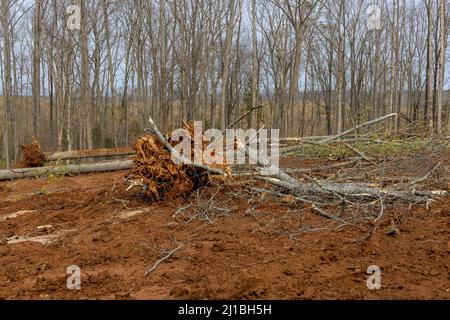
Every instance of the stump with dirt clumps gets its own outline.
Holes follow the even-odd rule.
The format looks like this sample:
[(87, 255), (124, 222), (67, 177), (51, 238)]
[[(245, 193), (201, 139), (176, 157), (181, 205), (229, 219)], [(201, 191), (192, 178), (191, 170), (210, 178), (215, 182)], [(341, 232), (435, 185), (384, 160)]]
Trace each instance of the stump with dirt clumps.
[[(176, 164), (172, 161), (172, 157), (170, 152), (160, 140), (155, 136), (145, 136), (138, 139), (135, 143), (134, 148), (137, 154), (131, 174), (127, 176), (127, 180), (134, 182), (134, 185), (142, 186), (144, 195), (153, 201), (159, 201), (166, 198), (173, 199), (187, 196), (197, 189), (206, 186), (210, 181), (211, 177), (207, 171), (188, 164)], [(185, 124), (186, 129), (193, 134), (193, 130), (191, 126)], [(176, 143), (170, 142), (173, 147)], [(166, 136), (170, 136), (169, 132)]]
[(42, 167), (45, 163), (47, 160), (45, 155), (41, 150), (40, 145), (34, 137), (31, 143), (32, 144), (21, 145), (20, 148), (22, 149), (23, 153), (23, 159), (21, 163), (22, 166), (28, 168), (38, 167)]

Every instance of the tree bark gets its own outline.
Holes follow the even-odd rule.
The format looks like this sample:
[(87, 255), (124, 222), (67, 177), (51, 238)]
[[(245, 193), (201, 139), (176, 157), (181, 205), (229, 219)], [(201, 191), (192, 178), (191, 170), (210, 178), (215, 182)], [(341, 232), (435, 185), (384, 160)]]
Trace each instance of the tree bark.
[(84, 117), (83, 122), (85, 123), (84, 130), (84, 134), (86, 138), (87, 146), (88, 149), (92, 149), (93, 145), (92, 137), (91, 120), (89, 115), (91, 114), (91, 110), (89, 92), (89, 68), (88, 45), (87, 16), (87, 10), (85, 0), (81, 0), (81, 26), (80, 35), (81, 57), (81, 74), (82, 72), (81, 81), (81, 105), (84, 112)]
[(34, 178), (44, 176), (55, 175), (78, 174), (96, 172), (101, 172), (125, 170), (129, 169), (133, 167), (133, 160), (126, 160), (124, 161), (117, 161), (101, 163), (71, 165), (48, 167), (30, 168), (20, 169), (0, 170), (0, 181), (7, 180), (30, 178)]
[(228, 12), (227, 19), (226, 35), (222, 58), (222, 71), (221, 102), (221, 129), (224, 130), (227, 126), (227, 118), (228, 114), (227, 105), (227, 89), (229, 70), (231, 47), (232, 43), (233, 33), (235, 22), (235, 0), (230, 0), (228, 6), (229, 14)]
[(427, 35), (427, 55), (426, 78), (426, 94), (425, 113), (425, 117), (429, 130), (430, 135), (434, 134), (433, 133), (433, 113), (432, 109), (433, 99), (433, 83), (432, 72), (433, 50), (433, 29), (432, 4), (432, 0), (428, 0), (426, 5), (427, 9), (428, 32)]
[(47, 161), (53, 161), (73, 159), (95, 158), (99, 157), (122, 156), (131, 155), (136, 154), (132, 148), (114, 148), (108, 149), (103, 149), (81, 150), (75, 150), (62, 152), (46, 153), (46, 157)]
[(33, 52), (33, 83), (32, 87), (33, 103), (33, 135), (38, 139), (38, 122), (40, 106), (40, 73), (41, 51), (40, 39), (41, 37), (41, 12), (42, 0), (35, 0), (35, 8), (33, 30), (34, 41)]
[(442, 101), (444, 80), (445, 60), (445, 53), (446, 49), (445, 42), (445, 38), (447, 33), (447, 29), (445, 21), (445, 0), (439, 0), (439, 25), (440, 29), (439, 36), (439, 49), (438, 66), (439, 72), (437, 90), (437, 118), (436, 129), (438, 134), (441, 134), (442, 130)]
[(9, 10), (10, 4), (10, 0), (2, 0), (1, 22), (3, 34), (3, 45), (4, 67), (3, 77), (4, 77), (3, 85), (4, 85), (3, 91), (5, 110), (5, 123), (4, 144), (6, 163), (7, 168), (10, 168), (10, 159), (9, 136), (9, 129), (11, 122), (11, 111), (12, 105), (11, 101), (12, 87), (11, 70), (11, 66), (10, 29), (10, 21), (9, 23), (10, 15)]
[[(256, 109), (258, 102), (257, 103), (258, 96), (258, 57), (257, 46), (256, 23), (256, 0), (252, 0), (251, 6), (252, 36), (252, 78), (251, 82), (252, 88), (252, 110)], [(253, 122), (254, 116), (252, 112), (250, 119), (250, 127), (253, 125), (254, 121)], [(257, 111), (258, 113), (261, 111)]]

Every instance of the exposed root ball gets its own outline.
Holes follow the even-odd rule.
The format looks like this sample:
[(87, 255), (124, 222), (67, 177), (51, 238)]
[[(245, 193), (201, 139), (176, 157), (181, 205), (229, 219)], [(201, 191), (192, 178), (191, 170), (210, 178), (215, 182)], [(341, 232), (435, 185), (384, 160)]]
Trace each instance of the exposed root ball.
[(137, 156), (134, 161), (134, 166), (131, 175), (127, 178), (136, 181), (140, 181), (144, 187), (145, 195), (152, 200), (161, 200), (164, 198), (174, 198), (186, 196), (198, 188), (206, 185), (209, 180), (208, 174), (203, 170), (188, 165), (180, 164), (173, 164), (170, 153), (165, 147), (155, 136), (146, 136), (137, 140), (134, 147), (137, 153)]
[(20, 146), (23, 152), (23, 159), (21, 163), (23, 167), (43, 167), (46, 161), (46, 157), (43, 152), (42, 152), (39, 144), (35, 138), (34, 137), (31, 143), (31, 144), (26, 145), (22, 145)]
[[(196, 166), (184, 164), (176, 164), (172, 161), (172, 157), (170, 152), (157, 136), (145, 136), (138, 139), (135, 143), (134, 148), (137, 154), (132, 171), (126, 178), (130, 184), (129, 189), (138, 186), (143, 188), (143, 192), (150, 200), (157, 201), (161, 200), (165, 198), (173, 199), (187, 196), (197, 189), (208, 185), (215, 176), (211, 175), (206, 169), (196, 167)], [(183, 127), (187, 130), (191, 138), (191, 159), (194, 159), (197, 151), (201, 152), (209, 144), (205, 141), (202, 146), (197, 146), (194, 142), (194, 126), (190, 124), (184, 123)], [(230, 168), (224, 164), (214, 164), (210, 167), (220, 168), (223, 171), (230, 172)], [(166, 135), (168, 141), (174, 148), (178, 143), (171, 140), (172, 132), (168, 132)]]

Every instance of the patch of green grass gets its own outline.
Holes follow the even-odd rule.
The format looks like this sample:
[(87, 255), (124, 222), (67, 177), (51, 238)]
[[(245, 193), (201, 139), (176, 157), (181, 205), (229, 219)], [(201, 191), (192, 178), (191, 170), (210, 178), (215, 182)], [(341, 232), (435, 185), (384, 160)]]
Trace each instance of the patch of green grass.
[(39, 178), (45, 178), (54, 181), (56, 181), (65, 176), (73, 176), (73, 174), (69, 172), (67, 166), (59, 166), (54, 168), (50, 171), (48, 171), (37, 176), (41, 177)]
[(338, 158), (350, 156), (353, 152), (346, 147), (345, 145), (341, 144), (328, 144), (320, 145), (304, 144), (303, 148), (290, 154), (290, 155), (298, 157), (313, 158)]
[(13, 203), (21, 201), (26, 198), (25, 197), (24, 195), (15, 195), (11, 200), (11, 202), (15, 202)]
[[(394, 157), (411, 155), (416, 154), (426, 149), (431, 149), (447, 143), (443, 140), (436, 139), (432, 140), (423, 138), (409, 138), (405, 139), (397, 138), (393, 138), (387, 139), (381, 136), (372, 136), (373, 141), (364, 141), (350, 144), (355, 148), (367, 156), (382, 158), (388, 156), (394, 156)], [(292, 156), (311, 158), (346, 158), (358, 155), (347, 147), (346, 147), (344, 143), (337, 142), (323, 145), (309, 144), (304, 144), (303, 148), (290, 154)]]
[(39, 191), (40, 195), (45, 195), (49, 192), (48, 191), (45, 185), (41, 187)]
[(3, 185), (0, 188), (0, 189), (5, 191), (10, 192), (14, 190), (13, 187), (15, 183), (14, 184), (12, 183), (7, 183)]
[(73, 176), (73, 174), (69, 172), (67, 166), (59, 166), (57, 170), (51, 173), (49, 173), (48, 178), (56, 178), (66, 176)]

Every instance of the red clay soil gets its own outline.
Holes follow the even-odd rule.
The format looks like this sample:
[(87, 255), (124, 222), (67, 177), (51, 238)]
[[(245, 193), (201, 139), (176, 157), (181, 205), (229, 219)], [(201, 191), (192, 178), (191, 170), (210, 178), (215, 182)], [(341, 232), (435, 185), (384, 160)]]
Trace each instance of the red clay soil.
[[(123, 179), (126, 172), (116, 172), (60, 178), (0, 182), (0, 299), (450, 299), (450, 237), (450, 199), (446, 198), (428, 209), (423, 206), (397, 206), (389, 211), (369, 238), (367, 226), (347, 226), (332, 232), (315, 228), (330, 226), (330, 220), (315, 215), (307, 206), (291, 206), (289, 199), (247, 197), (234, 186), (223, 187), (216, 195), (217, 188), (210, 187), (200, 195), (194, 194), (187, 199), (155, 203), (147, 203), (124, 192)], [(219, 211), (228, 208), (223, 214), (217, 214), (210, 224), (189, 214), (189, 210), (178, 209), (213, 197)], [(382, 286), (380, 290), (369, 290), (366, 285), (366, 271), (369, 265), (381, 266)], [(70, 264), (81, 267), (81, 290), (68, 290), (66, 286), (67, 268)], [(146, 270), (177, 245), (175, 241), (186, 244), (170, 258), (161, 263), (155, 271), (144, 277)], [(309, 227), (317, 231), (292, 236), (299, 229)]]

